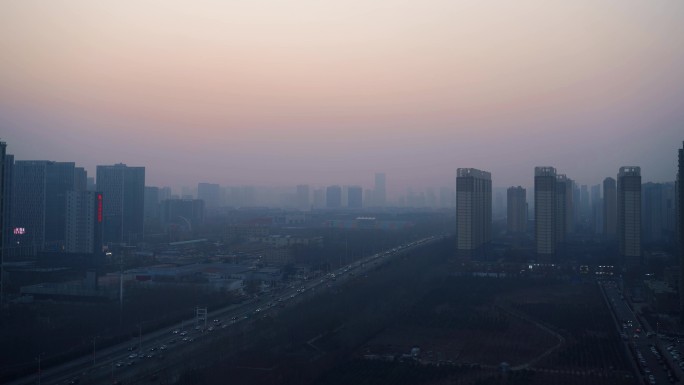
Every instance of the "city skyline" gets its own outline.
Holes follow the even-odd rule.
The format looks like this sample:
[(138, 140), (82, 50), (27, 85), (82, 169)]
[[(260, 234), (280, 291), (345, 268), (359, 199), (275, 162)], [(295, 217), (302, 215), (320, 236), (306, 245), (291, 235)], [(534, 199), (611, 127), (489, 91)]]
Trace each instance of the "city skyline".
[(684, 47), (672, 39), (684, 35), (684, 4), (671, 2), (656, 7), (636, 1), (581, 1), (552, 4), (536, 1), (477, 3), (434, 0), (423, 2), (349, 2), (328, 4), (273, 2), (214, 4), (206, 0), (192, 3), (117, 2), (104, 6), (85, 1), (38, 3), (19, 1), (6, 2), (0, 20), (0, 47), (4, 54), (0, 75), (0, 130), (16, 160), (46, 159), (62, 162), (74, 161), (94, 175), (96, 165), (123, 163), (147, 167), (150, 186), (195, 186), (199, 181), (227, 185), (371, 185), (374, 171), (388, 174), (388, 194), (414, 186), (451, 186), (457, 167), (478, 167), (492, 171), (494, 185), (532, 187), (533, 167), (550, 163), (567, 172), (579, 184), (595, 185), (625, 164), (640, 165), (645, 181), (666, 182), (675, 179), (676, 163), (669, 155), (681, 140), (681, 107), (684, 85)]

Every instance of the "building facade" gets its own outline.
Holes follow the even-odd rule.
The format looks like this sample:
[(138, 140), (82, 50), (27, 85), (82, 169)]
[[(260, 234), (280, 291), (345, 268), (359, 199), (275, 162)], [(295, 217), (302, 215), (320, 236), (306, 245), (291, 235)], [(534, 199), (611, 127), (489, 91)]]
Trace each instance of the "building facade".
[(620, 254), (622, 255), (626, 266), (637, 266), (641, 261), (641, 182), (640, 167), (630, 167), (620, 167), (617, 179), (617, 231)]
[(536, 251), (539, 256), (553, 256), (556, 252), (556, 225), (557, 221), (556, 210), (557, 201), (556, 194), (557, 190), (556, 169), (552, 167), (535, 167), (534, 188), (535, 214), (535, 235)]
[(342, 205), (342, 188), (338, 185), (335, 185), (326, 187), (326, 208), (332, 209), (336, 208), (340, 208)]
[(521, 234), (525, 233), (527, 229), (528, 211), (528, 207), (526, 199), (526, 190), (520, 186), (516, 187), (509, 187), (507, 190), (507, 230), (509, 234)]
[(69, 253), (82, 253), (89, 254), (102, 252), (103, 196), (101, 193), (92, 191), (69, 191), (67, 194), (67, 203), (65, 227), (66, 231), (66, 244), (65, 251)]
[(675, 188), (676, 194), (675, 205), (677, 216), (677, 231), (676, 229), (679, 249), (679, 265), (680, 271), (679, 288), (680, 310), (680, 323), (684, 324), (684, 185), (684, 142), (682, 148), (678, 150), (678, 169)]
[(456, 187), (457, 249), (459, 254), (472, 256), (481, 255), (486, 251), (485, 247), (491, 240), (492, 206), (492, 190), (491, 173), (472, 168), (457, 168)]
[(124, 164), (115, 165), (103, 165), (97, 166), (96, 184), (97, 190), (103, 194), (104, 200), (103, 237), (103, 243), (131, 243), (141, 239), (143, 235), (144, 215), (145, 167), (129, 167)]
[(204, 201), (205, 208), (212, 209), (220, 206), (221, 200), (221, 190), (219, 184), (206, 183), (199, 183), (197, 191), (197, 198)]
[(380, 207), (384, 207), (386, 204), (386, 177), (385, 173), (375, 173), (374, 197), (374, 205)]
[(361, 209), (363, 205), (363, 189), (359, 186), (349, 186), (347, 190), (347, 207), (351, 209)]
[(610, 177), (606, 177), (603, 182), (603, 235), (608, 239), (615, 238), (617, 231), (617, 197), (616, 180)]
[(65, 225), (66, 219), (66, 193), (74, 190), (75, 166), (74, 162), (58, 162), (38, 160), (34, 161), (15, 161), (13, 178), (12, 205), (13, 242), (22, 250), (21, 254), (35, 255), (37, 251), (64, 251), (66, 235)]
[(168, 199), (161, 202), (161, 215), (163, 224), (168, 228), (168, 226), (175, 226), (184, 229), (188, 231), (192, 231), (196, 229), (204, 223), (205, 211), (204, 201), (199, 199)]

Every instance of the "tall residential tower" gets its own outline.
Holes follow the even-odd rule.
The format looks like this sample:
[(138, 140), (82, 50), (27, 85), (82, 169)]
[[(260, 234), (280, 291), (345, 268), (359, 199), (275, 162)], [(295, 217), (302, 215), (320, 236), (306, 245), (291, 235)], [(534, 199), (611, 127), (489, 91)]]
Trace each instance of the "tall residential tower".
[(492, 192), (491, 173), (471, 168), (458, 168), (457, 172), (456, 185), (456, 202), (457, 210), (456, 214), (457, 226), (457, 247), (459, 254), (469, 256), (482, 255), (485, 251), (485, 247), (491, 239), (492, 205)]
[(623, 257), (626, 266), (634, 266), (640, 264), (641, 250), (641, 182), (640, 167), (620, 167), (617, 179), (617, 231), (620, 253)]
[(556, 211), (557, 199), (556, 195), (557, 189), (557, 180), (556, 169), (552, 167), (535, 167), (534, 188), (535, 212), (535, 233), (536, 251), (539, 256), (553, 256), (556, 252), (556, 228), (557, 218)]
[(103, 194), (104, 201), (103, 208), (103, 243), (130, 243), (141, 239), (143, 235), (144, 211), (145, 167), (129, 167), (124, 164), (97, 166), (96, 185), (97, 190)]

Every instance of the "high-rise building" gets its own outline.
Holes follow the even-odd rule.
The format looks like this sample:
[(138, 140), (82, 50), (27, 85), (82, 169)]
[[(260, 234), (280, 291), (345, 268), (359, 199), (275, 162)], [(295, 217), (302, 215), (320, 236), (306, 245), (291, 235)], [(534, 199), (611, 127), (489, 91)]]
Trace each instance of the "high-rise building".
[(592, 221), (593, 230), (594, 234), (601, 234), (603, 227), (603, 215), (601, 195), (601, 186), (602, 185), (599, 184), (591, 186), (591, 199)]
[(169, 199), (170, 199), (172, 195), (172, 191), (170, 187), (166, 186), (168, 187), (163, 187), (159, 189), (159, 197), (158, 201), (161, 202), (164, 200)]
[(74, 162), (39, 161), (15, 161), (12, 198), (12, 222), (16, 228), (13, 231), (14, 241), (18, 242), (20, 247), (29, 247), (23, 253), (34, 254), (38, 251), (64, 251), (66, 236), (65, 226), (66, 216), (66, 196), (68, 191), (74, 191), (75, 166)]
[(359, 186), (349, 186), (347, 190), (347, 208), (358, 209), (362, 208), (362, 188)]
[[(4, 284), (2, 275), (4, 272), (2, 265), (4, 262), (4, 254), (3, 254), (5, 242), (4, 243), (6, 232), (5, 227), (9, 224), (6, 222), (5, 211), (6, 202), (5, 204), (6, 195), (5, 184), (5, 174), (6, 142), (0, 141), (0, 287)], [(1, 301), (0, 306), (2, 306)]]
[(342, 188), (338, 185), (334, 185), (332, 186), (328, 186), (326, 190), (326, 208), (340, 208), (342, 205)]
[(676, 234), (677, 228), (677, 222), (676, 218), (677, 214), (676, 209), (676, 187), (674, 182), (662, 183), (663, 189), (663, 230), (666, 243), (667, 242), (677, 243), (677, 238)]
[(497, 188), (493, 188), (493, 218), (500, 219), (504, 218), (507, 214), (506, 209), (504, 198), (506, 192), (503, 188), (499, 187)]
[(130, 243), (141, 239), (143, 235), (144, 211), (145, 167), (129, 167), (124, 164), (97, 166), (96, 185), (98, 191), (102, 192), (104, 198), (103, 243)]
[(386, 206), (386, 177), (385, 173), (375, 173), (375, 178), (374, 201), (375, 206), (382, 207)]
[(205, 208), (210, 209), (215, 208), (220, 206), (220, 195), (221, 197), (220, 187), (218, 184), (206, 183), (199, 183), (197, 190), (197, 198), (203, 200)]
[(535, 231), (536, 253), (542, 256), (553, 256), (556, 252), (556, 225), (557, 221), (556, 210), (557, 201), (556, 194), (557, 190), (556, 169), (552, 167), (535, 167), (534, 190), (535, 212)]
[(88, 181), (87, 172), (84, 168), (80, 167), (74, 167), (74, 184), (73, 191), (87, 191)]
[(199, 226), (203, 224), (204, 220), (204, 201), (197, 199), (168, 199), (161, 202), (162, 223), (163, 222), (165, 226), (174, 225), (192, 232), (194, 230)]
[(591, 210), (589, 190), (587, 185), (581, 185), (581, 218), (584, 227), (586, 223), (588, 223), (591, 217)]
[(606, 177), (603, 182), (603, 236), (609, 239), (616, 237), (617, 227), (617, 199), (616, 180), (610, 177)]
[(520, 186), (516, 187), (509, 187), (507, 191), (507, 229), (509, 234), (521, 234), (526, 232), (527, 228), (527, 217), (528, 207), (526, 199), (526, 190)]
[(680, 280), (679, 278), (680, 315), (680, 323), (684, 324), (684, 279), (680, 278), (684, 276), (684, 184), (684, 142), (682, 148), (678, 150), (678, 168), (675, 191), (676, 191), (676, 199), (675, 206), (677, 214), (677, 234), (679, 250)]
[(491, 173), (472, 168), (458, 168), (456, 182), (456, 196), (457, 246), (459, 253), (472, 256), (485, 253), (484, 249), (491, 239), (492, 207), (492, 192)]
[(664, 212), (663, 185), (660, 183), (649, 182), (642, 185), (642, 222), (641, 220), (643, 242), (647, 243), (656, 242), (663, 242), (665, 239), (664, 228)]
[(66, 227), (66, 234), (65, 251), (69, 253), (96, 253), (102, 251), (102, 232), (103, 210), (103, 196), (100, 192), (86, 191), (68, 191), (67, 196), (65, 229)]
[(634, 266), (640, 264), (641, 252), (641, 182), (640, 167), (635, 167), (620, 167), (617, 179), (617, 221), (618, 239), (620, 252), (623, 257), (626, 266)]
[(569, 204), (572, 199), (568, 199), (567, 193), (572, 190), (568, 188), (568, 185), (572, 183), (565, 174), (556, 174), (556, 205), (555, 209), (556, 227), (556, 243), (561, 243), (566, 241), (567, 234), (569, 233), (567, 217), (572, 208)]
[(313, 190), (313, 204), (312, 202), (313, 207), (318, 208), (322, 208), (324, 207), (325, 199), (325, 192), (322, 188), (318, 188)]
[(310, 205), (310, 198), (309, 185), (303, 184), (296, 186), (296, 205), (298, 209), (303, 210), (308, 210)]
[[(12, 191), (14, 160), (14, 156), (5, 152), (5, 144), (0, 141), (0, 163), (4, 163), (1, 172), (0, 184), (2, 187), (0, 193), (0, 211), (2, 212), (0, 220), (2, 231), (0, 234), (0, 249), (9, 246), (9, 242), (11, 238), (12, 230), (11, 232)], [(7, 253), (4, 254), (6, 257)]]
[(159, 206), (160, 202), (159, 195), (160, 197), (160, 188), (153, 186), (145, 186), (144, 193), (144, 222), (147, 223), (156, 219), (160, 218), (160, 210)]

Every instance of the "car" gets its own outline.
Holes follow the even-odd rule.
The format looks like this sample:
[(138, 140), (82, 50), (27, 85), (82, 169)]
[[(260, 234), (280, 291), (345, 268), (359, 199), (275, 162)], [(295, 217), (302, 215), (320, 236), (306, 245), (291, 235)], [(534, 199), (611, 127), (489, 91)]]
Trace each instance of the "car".
[(134, 359), (138, 357), (138, 355), (134, 353), (132, 354), (131, 354), (127, 357), (130, 359)]
[(124, 362), (120, 361), (116, 363), (115, 366), (118, 367), (122, 367), (124, 364)]
[(180, 333), (181, 336), (186, 336), (187, 334), (187, 332), (185, 331), (183, 331), (181, 332)]
[(180, 332), (180, 330), (176, 329), (177, 330), (173, 330), (172, 333), (175, 334), (179, 334)]

